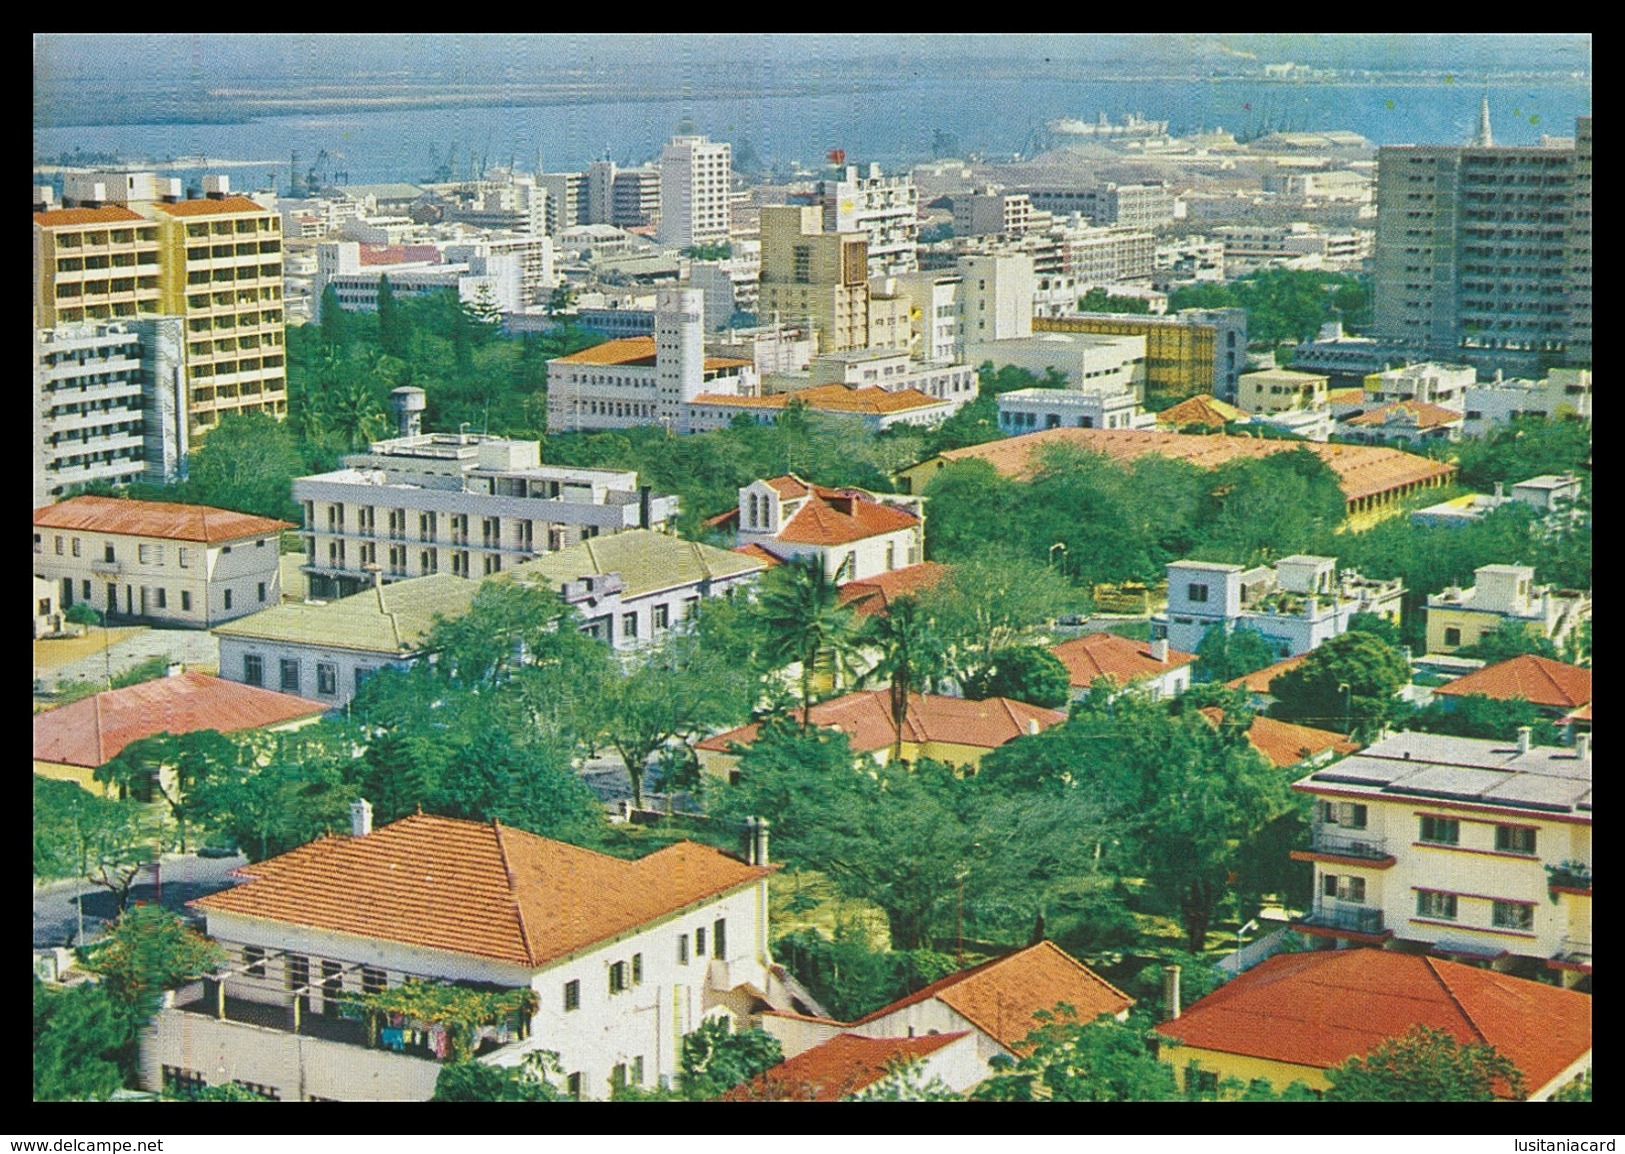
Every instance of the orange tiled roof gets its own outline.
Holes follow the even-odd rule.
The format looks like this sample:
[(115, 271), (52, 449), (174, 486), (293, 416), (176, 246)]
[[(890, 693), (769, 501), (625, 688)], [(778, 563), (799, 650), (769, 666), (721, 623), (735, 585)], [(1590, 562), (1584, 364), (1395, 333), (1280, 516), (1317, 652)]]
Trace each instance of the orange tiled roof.
[(845, 544), (884, 534), (913, 528), (919, 525), (921, 519), (905, 509), (875, 501), (858, 489), (837, 490), (813, 485), (810, 499), (775, 534), (776, 539), (795, 544), (826, 545)]
[(1533, 655), (1522, 655), (1477, 670), (1435, 689), (1433, 693), (1448, 696), (1478, 695), (1498, 700), (1524, 699), (1535, 705), (1571, 710), (1591, 702), (1592, 670)]
[(762, 879), (775, 867), (753, 867), (707, 846), (684, 841), (629, 862), (504, 826), (418, 814), (380, 828), (363, 837), (326, 836), (290, 852), (240, 869), (250, 881), (190, 903), (206, 912), (232, 913), (538, 968), (573, 952)]
[(782, 409), (793, 400), (804, 404), (813, 411), (848, 412), (876, 415), (942, 405), (942, 400), (927, 395), (915, 388), (888, 390), (876, 386), (854, 387), (837, 383), (806, 388), (790, 393), (782, 393), (759, 396), (741, 396), (722, 394), (702, 394), (694, 398), (692, 403), (763, 409)]
[(723, 1095), (724, 1101), (836, 1101), (849, 1094), (858, 1092), (886, 1077), (890, 1063), (920, 1059), (967, 1035), (969, 1031), (904, 1038), (871, 1038), (852, 1033), (842, 1033), (771, 1068)]
[(1164, 674), (1194, 662), (1196, 656), (1169, 648), (1166, 662), (1160, 662), (1153, 658), (1150, 641), (1137, 641), (1106, 632), (1100, 632), (1079, 637), (1050, 647), (1050, 651), (1067, 667), (1071, 685), (1088, 689), (1098, 677), (1106, 676), (1121, 686)]
[(1401, 401), (1391, 403), (1346, 419), (1346, 423), (1364, 426), (1368, 425), (1379, 426), (1392, 422), (1423, 429), (1439, 427), (1463, 421), (1463, 413), (1427, 402)]
[(777, 556), (756, 543), (737, 547), (732, 551), (763, 562), (770, 568), (783, 564), (783, 559)]
[(949, 571), (949, 567), (941, 562), (922, 562), (865, 579), (852, 581), (840, 587), (837, 601), (841, 605), (853, 605), (855, 613), (861, 616), (872, 616), (884, 614), (895, 600), (904, 596), (915, 595), (938, 584)]
[[(654, 336), (637, 336), (610, 340), (583, 350), (555, 359), (562, 363), (653, 367), (656, 362), (656, 345)], [(730, 367), (749, 366), (753, 361), (730, 358), (708, 356), (704, 358), (703, 371), (710, 371)], [(737, 400), (741, 398), (725, 398), (721, 400)]]
[(359, 245), (360, 264), (364, 266), (427, 262), (432, 263), (443, 263), (443, 255), (440, 249), (433, 245), (397, 245), (366, 243)]
[(1207, 394), (1197, 394), (1157, 414), (1157, 424), (1179, 427), (1198, 425), (1214, 428), (1221, 428), (1229, 422), (1246, 419), (1248, 414)]
[(171, 203), (158, 202), (152, 207), (172, 216), (185, 217), (249, 212), (265, 213), (269, 211), (249, 198), (238, 196), (229, 196), (219, 199), (196, 199)]
[(206, 506), (94, 496), (77, 496), (33, 511), (34, 527), (85, 531), (210, 543), (233, 541), (245, 537), (278, 535), (282, 530), (295, 527), (288, 522)]
[(1192, 1005), (1180, 1018), (1157, 1026), (1156, 1031), (1196, 1047), (1320, 1069), (1334, 1067), (1419, 1024), (1445, 1031), (1464, 1043), (1488, 1043), (1515, 1062), (1532, 1090), (1539, 1089), (1591, 1049), (1591, 1001), (1589, 995), (1437, 958), (1371, 949), (1345, 949), (1273, 956)]
[(112, 223), (136, 221), (144, 221), (144, 217), (123, 206), (106, 206), (98, 208), (72, 208), (51, 210), (33, 213), (35, 223), (47, 228), (99, 223)]
[[(1066, 721), (1066, 713), (999, 697), (978, 701), (934, 695), (911, 694), (902, 740), (911, 744), (940, 743), (994, 749), (1026, 733), (1030, 721), (1041, 730)], [(848, 694), (813, 706), (809, 714), (812, 725), (839, 729), (847, 734), (852, 748), (856, 753), (870, 753), (891, 747), (896, 735), (890, 708), (889, 689)], [(761, 728), (758, 722), (698, 742), (698, 749), (727, 753), (731, 744), (749, 745), (756, 740)]]
[(1592, 719), (1592, 703), (1588, 701), (1585, 705), (1577, 709), (1566, 715), (1564, 720), (1590, 722)]
[[(1360, 745), (1335, 732), (1283, 722), (1257, 713), (1247, 733), (1249, 743), (1279, 768), (1292, 767), (1329, 750), (1344, 754), (1356, 752)], [(1224, 713), (1217, 707), (1204, 707), (1198, 711), (1216, 726), (1222, 719)]]
[(1048, 940), (942, 979), (853, 1023), (858, 1026), (887, 1016), (900, 1009), (933, 998), (949, 1006), (1006, 1049), (1013, 1050), (1039, 1023), (1033, 1016), (1039, 1011), (1051, 1011), (1062, 1002), (1070, 1005), (1085, 1022), (1106, 1014), (1115, 1015), (1131, 1007), (1134, 1000)]
[(1274, 678), (1297, 667), (1307, 659), (1310, 654), (1306, 653), (1291, 657), (1227, 682), (1225, 687), (1235, 689), (1245, 689), (1252, 693), (1264, 695), (1269, 693), (1269, 687)]
[(811, 490), (807, 483), (792, 474), (781, 476), (763, 481), (782, 498), (794, 498), (806, 495)]
[(1327, 399), (1329, 404), (1359, 404), (1364, 402), (1365, 394), (1362, 385), (1344, 388), (1328, 390)]
[(1316, 454), (1332, 469), (1347, 501), (1378, 495), (1409, 484), (1444, 477), (1456, 471), (1454, 466), (1389, 448), (1218, 435), (1192, 435), (1158, 431), (1063, 428), (1040, 431), (941, 453), (938, 459), (950, 462), (968, 459), (985, 460), (1003, 475), (1019, 479), (1031, 479), (1039, 464), (1035, 450), (1046, 444), (1067, 444), (1102, 453), (1119, 462), (1147, 455), (1161, 455), (1210, 469), (1237, 458), (1258, 459), (1279, 452), (1302, 448)]
[(191, 671), (97, 694), (35, 715), (33, 756), (37, 760), (95, 768), (114, 758), (131, 742), (160, 733), (182, 734), (209, 729), (227, 732), (254, 729), (321, 714), (329, 705)]

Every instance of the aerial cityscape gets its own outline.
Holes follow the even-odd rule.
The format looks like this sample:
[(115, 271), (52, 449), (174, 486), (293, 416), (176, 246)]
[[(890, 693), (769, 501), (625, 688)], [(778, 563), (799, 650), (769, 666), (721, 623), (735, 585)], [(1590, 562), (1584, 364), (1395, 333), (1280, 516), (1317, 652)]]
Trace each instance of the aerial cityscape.
[(1591, 1101), (1592, 69), (1590, 34), (36, 34), (33, 42), (34, 1101), (1224, 1102)]

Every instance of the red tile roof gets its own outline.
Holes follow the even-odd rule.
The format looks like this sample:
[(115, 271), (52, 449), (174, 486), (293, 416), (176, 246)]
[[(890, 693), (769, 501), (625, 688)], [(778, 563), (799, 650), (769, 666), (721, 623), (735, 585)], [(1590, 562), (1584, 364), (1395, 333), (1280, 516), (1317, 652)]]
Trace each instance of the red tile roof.
[(1522, 655), (1477, 670), (1434, 689), (1435, 695), (1456, 696), (1478, 695), (1502, 701), (1520, 698), (1540, 706), (1570, 710), (1591, 703), (1592, 670), (1533, 655)]
[(748, 396), (721, 394), (700, 394), (691, 403), (747, 408), (782, 409), (794, 399), (814, 411), (847, 412), (876, 415), (944, 405), (942, 399), (931, 397), (914, 387), (890, 390), (875, 386), (854, 387), (836, 383), (806, 388), (789, 393)]
[(292, 523), (206, 506), (94, 496), (78, 496), (34, 510), (33, 519), (36, 528), (51, 528), (210, 543), (227, 542), (249, 537), (278, 536), (283, 530), (293, 528)]
[[(902, 740), (911, 744), (938, 743), (963, 745), (987, 749), (997, 748), (1028, 732), (1030, 722), (1042, 730), (1066, 720), (1066, 713), (999, 697), (977, 701), (933, 695), (911, 694)], [(813, 725), (840, 729), (847, 734), (854, 753), (870, 753), (891, 747), (896, 735), (890, 708), (889, 689), (852, 693), (813, 706), (809, 714)], [(758, 722), (699, 741), (697, 749), (727, 753), (731, 744), (748, 745), (755, 741), (761, 728)]]
[[(654, 367), (656, 360), (656, 346), (654, 336), (638, 336), (611, 340), (556, 359), (559, 363), (576, 364)], [(703, 371), (710, 371), (726, 368), (752, 365), (753, 361), (708, 356), (704, 358)], [(721, 400), (739, 400), (724, 396)]]
[(853, 1023), (854, 1027), (882, 1019), (903, 1008), (933, 998), (950, 1007), (1007, 1050), (1013, 1050), (1039, 1023), (1033, 1016), (1039, 1011), (1053, 1011), (1058, 1004), (1069, 1004), (1083, 1021), (1126, 1011), (1134, 1000), (1048, 940), (942, 979)]
[(806, 503), (781, 527), (775, 539), (797, 544), (826, 545), (846, 544), (887, 533), (916, 528), (921, 518), (903, 508), (878, 502), (858, 488), (836, 489), (813, 485)]
[(1222, 429), (1225, 424), (1235, 421), (1247, 419), (1248, 414), (1207, 394), (1198, 394), (1158, 413), (1156, 417), (1157, 424), (1178, 427), (1196, 425)]
[(1310, 654), (1306, 653), (1285, 659), (1264, 668), (1226, 682), (1227, 688), (1245, 689), (1254, 694), (1267, 695), (1272, 681), (1282, 674), (1296, 668), (1308, 658)]
[(938, 584), (949, 571), (949, 566), (938, 562), (923, 562), (868, 578), (849, 582), (838, 590), (838, 602), (842, 605), (853, 605), (855, 613), (861, 616), (883, 615), (893, 602), (900, 597), (918, 594)]
[(208, 729), (229, 732), (254, 729), (322, 714), (329, 705), (191, 671), (93, 695), (34, 715), (34, 759), (93, 768), (106, 763), (133, 741), (165, 732), (178, 735)]
[(770, 568), (783, 564), (784, 560), (756, 543), (737, 547), (732, 551), (763, 562)]
[(257, 213), (269, 213), (267, 209), (250, 199), (242, 196), (229, 196), (218, 199), (196, 199), (171, 203), (159, 201), (152, 206), (157, 210), (173, 216), (186, 217), (250, 212)]
[(967, 459), (985, 460), (1005, 476), (1029, 480), (1041, 463), (1035, 450), (1046, 444), (1068, 444), (1106, 455), (1117, 462), (1149, 455), (1161, 455), (1210, 469), (1237, 458), (1257, 459), (1279, 452), (1301, 448), (1317, 454), (1333, 471), (1347, 501), (1382, 494), (1412, 483), (1446, 477), (1455, 472), (1455, 466), (1392, 449), (1219, 435), (1192, 435), (1143, 430), (1056, 428), (945, 452), (936, 459), (951, 462)]
[(418, 814), (380, 828), (363, 837), (326, 836), (290, 852), (240, 869), (249, 882), (190, 903), (205, 912), (231, 913), (496, 960), (531, 969), (762, 879), (775, 867), (750, 866), (713, 848), (684, 841), (630, 862), (507, 827)]
[(1373, 949), (1348, 949), (1273, 956), (1195, 1003), (1178, 1019), (1157, 1025), (1157, 1032), (1195, 1047), (1321, 1069), (1334, 1067), (1419, 1024), (1446, 1031), (1463, 1043), (1488, 1043), (1510, 1058), (1523, 1074), (1531, 1091), (1542, 1087), (1591, 1049), (1591, 998), (1586, 994), (1435, 958)]
[(965, 1031), (908, 1038), (871, 1038), (852, 1033), (842, 1033), (775, 1066), (723, 1095), (723, 1101), (834, 1101), (860, 1091), (884, 1078), (891, 1063), (922, 1059), (970, 1033)]
[(123, 206), (105, 206), (100, 208), (73, 208), (51, 210), (32, 214), (36, 223), (46, 228), (101, 223), (115, 223), (145, 220), (142, 216)]
[(396, 245), (365, 243), (359, 246), (360, 263), (364, 266), (409, 263), (443, 263), (442, 252), (434, 245)]
[[(1249, 743), (1279, 768), (1288, 768), (1329, 751), (1345, 754), (1356, 752), (1360, 745), (1335, 732), (1283, 722), (1257, 713), (1247, 732)], [(1204, 707), (1199, 712), (1217, 726), (1224, 714), (1218, 707)]]
[(1089, 688), (1097, 678), (1104, 676), (1123, 686), (1161, 675), (1195, 662), (1196, 656), (1169, 648), (1165, 663), (1153, 658), (1150, 641), (1138, 641), (1105, 632), (1086, 635), (1052, 646), (1050, 650), (1067, 668), (1070, 682), (1074, 687)]
[(1355, 416), (1345, 418), (1345, 423), (1364, 426), (1381, 426), (1391, 423), (1424, 429), (1462, 423), (1464, 416), (1461, 412), (1426, 402), (1401, 401), (1391, 403)]

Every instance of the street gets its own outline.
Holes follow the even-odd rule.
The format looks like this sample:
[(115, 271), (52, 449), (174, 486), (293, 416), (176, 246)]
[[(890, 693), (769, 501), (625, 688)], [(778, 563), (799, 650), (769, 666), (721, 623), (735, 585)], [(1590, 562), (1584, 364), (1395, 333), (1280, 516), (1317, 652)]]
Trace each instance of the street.
[[(33, 944), (35, 948), (75, 945), (79, 916), (78, 895), (83, 893), (84, 940), (93, 941), (117, 915), (116, 900), (107, 888), (83, 881), (66, 880), (35, 888), (33, 908)], [(156, 876), (150, 866), (131, 890), (131, 903), (157, 901), (160, 882), (163, 906), (185, 914), (187, 902), (235, 883), (229, 872), (247, 862), (241, 855), (218, 859), (206, 859), (191, 855), (165, 855)]]

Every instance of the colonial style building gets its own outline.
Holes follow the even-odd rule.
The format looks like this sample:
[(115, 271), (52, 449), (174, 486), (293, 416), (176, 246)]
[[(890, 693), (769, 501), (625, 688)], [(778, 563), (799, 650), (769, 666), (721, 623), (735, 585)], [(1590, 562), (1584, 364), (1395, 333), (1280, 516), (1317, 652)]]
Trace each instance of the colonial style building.
[[(781, 972), (769, 956), (766, 829), (753, 826), (749, 862), (689, 841), (630, 862), (502, 826), (416, 814), (373, 831), (369, 805), (356, 802), (348, 836), (327, 836), (280, 856), (242, 868), (246, 883), (193, 902), (229, 959), (216, 973), (171, 993), (142, 1037), (141, 1078), (144, 1087), (236, 1083), (279, 1100), (420, 1101), (430, 1098), (443, 1063), (466, 1056), (497, 1066), (515, 1066), (537, 1049), (558, 1053), (566, 1091), (583, 1099), (607, 1099), (615, 1085), (669, 1085), (684, 1037), (712, 1017), (753, 1024), (762, 1007), (795, 1008)], [(438, 1015), (427, 1009), (368, 1018), (366, 1002), (408, 982), (451, 988), (488, 1007), (467, 1015)]]
[(871, 493), (852, 487), (836, 489), (810, 484), (791, 474), (755, 482), (739, 491), (739, 508), (708, 522), (714, 528), (736, 528), (739, 547), (756, 546), (782, 560), (798, 557), (817, 557), (829, 576), (838, 585), (918, 564), (923, 558), (923, 513), (921, 499)]
[(1052, 646), (1050, 650), (1067, 669), (1073, 700), (1080, 701), (1088, 698), (1097, 681), (1104, 678), (1120, 689), (1130, 689), (1145, 694), (1152, 700), (1172, 699), (1189, 688), (1195, 655), (1173, 650), (1166, 639), (1143, 642), (1099, 631)]
[(1448, 654), (1477, 643), (1486, 635), (1509, 623), (1522, 628), (1533, 637), (1546, 638), (1560, 645), (1577, 626), (1591, 615), (1591, 597), (1579, 592), (1563, 594), (1547, 586), (1535, 586), (1533, 567), (1513, 565), (1485, 565), (1475, 570), (1475, 584), (1468, 588), (1452, 586), (1427, 598), (1427, 652)]
[(280, 534), (290, 523), (211, 507), (80, 495), (34, 511), (34, 576), (57, 584), (63, 608), (82, 602), (116, 618), (203, 629), (281, 602)]

